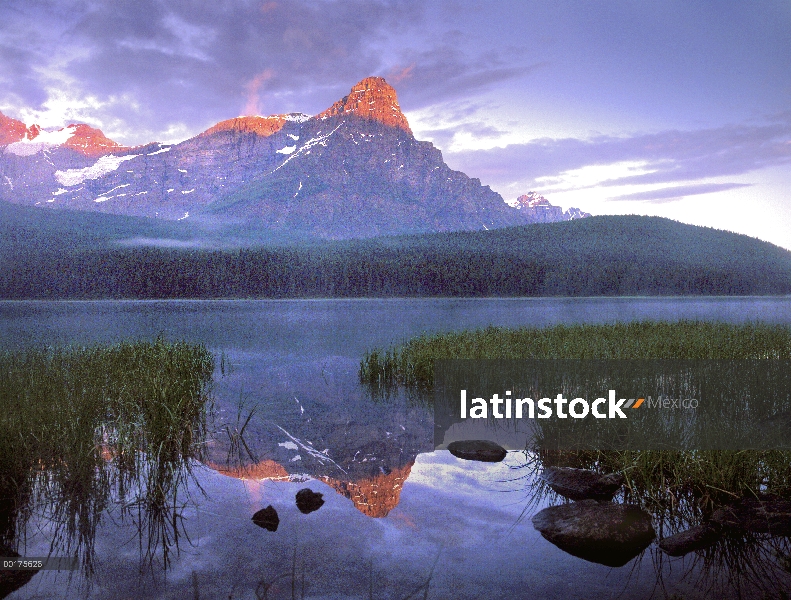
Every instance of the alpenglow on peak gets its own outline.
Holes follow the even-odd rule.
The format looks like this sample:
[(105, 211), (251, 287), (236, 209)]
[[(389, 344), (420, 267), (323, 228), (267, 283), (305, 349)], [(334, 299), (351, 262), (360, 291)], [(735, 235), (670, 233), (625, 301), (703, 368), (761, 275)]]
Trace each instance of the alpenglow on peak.
[(411, 134), (411, 129), (406, 118), (403, 114), (399, 105), (395, 89), (391, 86), (381, 77), (367, 77), (353, 86), (349, 94), (318, 115), (317, 118), (328, 117), (345, 114), (352, 114), (365, 119), (377, 121), (389, 126), (399, 128)]

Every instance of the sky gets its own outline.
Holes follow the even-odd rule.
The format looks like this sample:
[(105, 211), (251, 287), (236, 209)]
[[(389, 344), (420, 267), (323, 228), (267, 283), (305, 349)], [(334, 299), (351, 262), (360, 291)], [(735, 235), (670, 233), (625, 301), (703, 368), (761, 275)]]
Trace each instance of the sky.
[(791, 0), (653, 0), (502, 0), (487, 2), (468, 0), (224, 0), (220, 2), (177, 0), (0, 0), (0, 112), (48, 128), (81, 121), (100, 128), (110, 138), (127, 145), (185, 140), (221, 120), (245, 114), (318, 113), (349, 92), (353, 84), (369, 75), (383, 76), (394, 87), (416, 138), (434, 142), (450, 166), (480, 179), (512, 203), (519, 195), (536, 190), (556, 205), (577, 207), (594, 214), (645, 214), (747, 234), (791, 249)]

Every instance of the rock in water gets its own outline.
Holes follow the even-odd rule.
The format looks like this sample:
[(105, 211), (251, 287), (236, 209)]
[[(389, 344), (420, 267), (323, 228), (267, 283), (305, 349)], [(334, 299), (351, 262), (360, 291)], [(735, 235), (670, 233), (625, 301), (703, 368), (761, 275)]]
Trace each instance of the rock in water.
[(595, 500), (585, 500), (569, 504), (548, 507), (536, 514), (532, 520), (534, 526), (544, 538), (566, 552), (583, 559), (613, 567), (623, 566), (647, 547), (655, 537), (650, 514), (638, 507), (609, 503), (601, 503)]
[(269, 531), (275, 532), (279, 525), (279, 518), (276, 510), (271, 505), (258, 511), (253, 515), (252, 520), (255, 524)]
[(505, 449), (499, 445), (493, 442), (484, 440), (468, 440), (464, 441), (455, 441), (450, 443), (447, 449), (455, 456), (460, 459), (487, 462), (501, 462), (505, 457), (507, 453)]
[(317, 510), (324, 504), (323, 494), (314, 492), (308, 488), (305, 488), (298, 491), (296, 495), (296, 504), (298, 509), (304, 514), (308, 514)]
[(716, 543), (720, 538), (722, 534), (722, 530), (719, 524), (712, 522), (705, 522), (688, 530), (665, 538), (660, 541), (658, 547), (670, 556), (683, 556), (691, 552), (707, 548)]
[(547, 467), (540, 477), (558, 494), (572, 500), (583, 500), (587, 499), (604, 500), (611, 500), (614, 495), (624, 482), (624, 476), (616, 474), (601, 475), (589, 470), (565, 467)]

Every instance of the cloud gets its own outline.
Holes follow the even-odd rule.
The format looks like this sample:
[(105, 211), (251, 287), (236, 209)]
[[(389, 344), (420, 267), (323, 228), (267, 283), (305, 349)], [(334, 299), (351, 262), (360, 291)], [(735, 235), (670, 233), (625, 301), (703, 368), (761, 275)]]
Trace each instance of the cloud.
[(397, 84), (410, 77), (415, 65), (414, 63), (406, 67), (399, 68), (392, 70), (387, 74), (386, 78), (391, 85)]
[(465, 98), (488, 89), (497, 84), (527, 75), (545, 66), (546, 62), (528, 63), (522, 49), (508, 48), (500, 50), (491, 50), (477, 54), (472, 54), (462, 49), (462, 41), (449, 34), (445, 40), (427, 49), (418, 50), (406, 49), (401, 52), (400, 64), (408, 66), (392, 68), (391, 73), (399, 84), (399, 98), (407, 102), (412, 110), (417, 109), (448, 99)]
[(260, 106), (260, 89), (262, 85), (273, 77), (274, 73), (273, 69), (266, 69), (258, 74), (245, 84), (246, 95), (247, 101), (244, 110), (244, 115), (259, 115), (263, 113)]
[(121, 246), (140, 247), (176, 248), (185, 249), (193, 248), (198, 249), (212, 248), (211, 244), (198, 240), (183, 240), (167, 238), (134, 237), (118, 240), (116, 243)]
[[(11, 2), (0, 3), (0, 18), (4, 31), (0, 47), (0, 105), (13, 115), (26, 108), (31, 112), (47, 113), (46, 100), (65, 91), (56, 79), (73, 81), (72, 97), (92, 97), (106, 109), (96, 119), (123, 123), (117, 130), (128, 144), (152, 141), (136, 138), (136, 131), (164, 131), (179, 122), (196, 132), (218, 121), (245, 112), (287, 112), (291, 111), (318, 112), (343, 95), (358, 79), (390, 69), (382, 42), (407, 33), (418, 25), (424, 8), (419, 0), (292, 0), (285, 2), (230, 0), (215, 3), (198, 0), (141, 0), (137, 1), (83, 0)], [(131, 100), (127, 105), (112, 102), (120, 97)]]
[(608, 198), (609, 200), (620, 201), (635, 201), (648, 202), (656, 204), (678, 200), (689, 196), (713, 193), (745, 187), (749, 187), (753, 184), (735, 183), (710, 183), (706, 184), (698, 184), (667, 187), (648, 191), (625, 194)]
[(122, 143), (135, 144), (153, 141), (142, 136), (152, 132), (160, 138), (176, 124), (195, 133), (217, 122), (243, 113), (319, 112), (347, 93), (353, 83), (368, 75), (383, 75), (397, 86), (402, 106), (410, 110), (464, 98), (526, 74), (541, 66), (529, 62), (527, 49), (488, 44), (479, 47), (446, 23), (433, 29), (425, 17), (432, 9), (419, 0), (226, 0), (218, 3), (199, 0), (29, 0), (0, 2), (0, 22), (5, 23), (0, 49), (0, 110), (56, 121), (57, 115), (48, 104), (56, 96), (79, 105), (89, 98), (96, 111), (72, 111), (73, 117), (99, 127)]
[[(57, 6), (33, 2), (27, 3), (12, 1), (0, 3), (0, 21), (3, 25), (0, 40), (0, 106), (13, 107), (38, 106), (47, 99), (47, 91), (41, 80), (40, 67), (52, 59), (50, 49), (53, 39), (57, 39), (69, 22), (58, 13)], [(42, 27), (40, 23), (48, 23)]]
[(466, 122), (451, 126), (437, 129), (425, 129), (421, 131), (422, 136), (429, 138), (437, 146), (443, 148), (450, 148), (456, 136), (465, 136), (475, 139), (497, 139), (509, 132), (498, 128), (482, 121), (474, 121), (472, 122)]
[[(500, 148), (447, 152), (446, 157), (451, 165), (495, 187), (505, 187), (517, 184), (530, 187), (554, 186), (553, 191), (604, 185), (619, 185), (656, 184), (693, 181), (716, 177), (740, 175), (768, 167), (791, 163), (791, 113), (778, 115), (762, 124), (746, 123), (692, 131), (671, 131), (622, 137), (599, 136), (588, 139), (538, 139), (522, 144), (513, 144)], [(620, 164), (639, 165), (639, 169), (626, 169), (617, 176), (576, 184), (563, 175), (595, 166), (607, 167)]]

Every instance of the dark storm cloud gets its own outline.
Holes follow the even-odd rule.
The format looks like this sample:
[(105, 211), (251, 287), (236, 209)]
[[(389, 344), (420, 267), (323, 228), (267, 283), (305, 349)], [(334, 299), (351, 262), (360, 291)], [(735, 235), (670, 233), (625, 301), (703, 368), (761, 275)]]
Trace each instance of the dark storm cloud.
[[(710, 177), (739, 175), (767, 167), (791, 163), (791, 113), (778, 116), (766, 124), (740, 124), (695, 131), (671, 131), (628, 137), (601, 136), (590, 139), (541, 139), (494, 149), (446, 153), (453, 166), (492, 185), (505, 185), (518, 181), (529, 181), (541, 177), (559, 177), (564, 172), (592, 165), (605, 165), (627, 161), (645, 161), (652, 172), (612, 180), (609, 185), (667, 183), (701, 179)], [(552, 179), (543, 181), (544, 185), (552, 185)]]
[(609, 198), (609, 200), (622, 201), (640, 201), (658, 204), (680, 199), (685, 197), (724, 191), (745, 187), (749, 187), (753, 184), (733, 183), (713, 183), (711, 184), (700, 184), (662, 188), (661, 189), (622, 195)]

